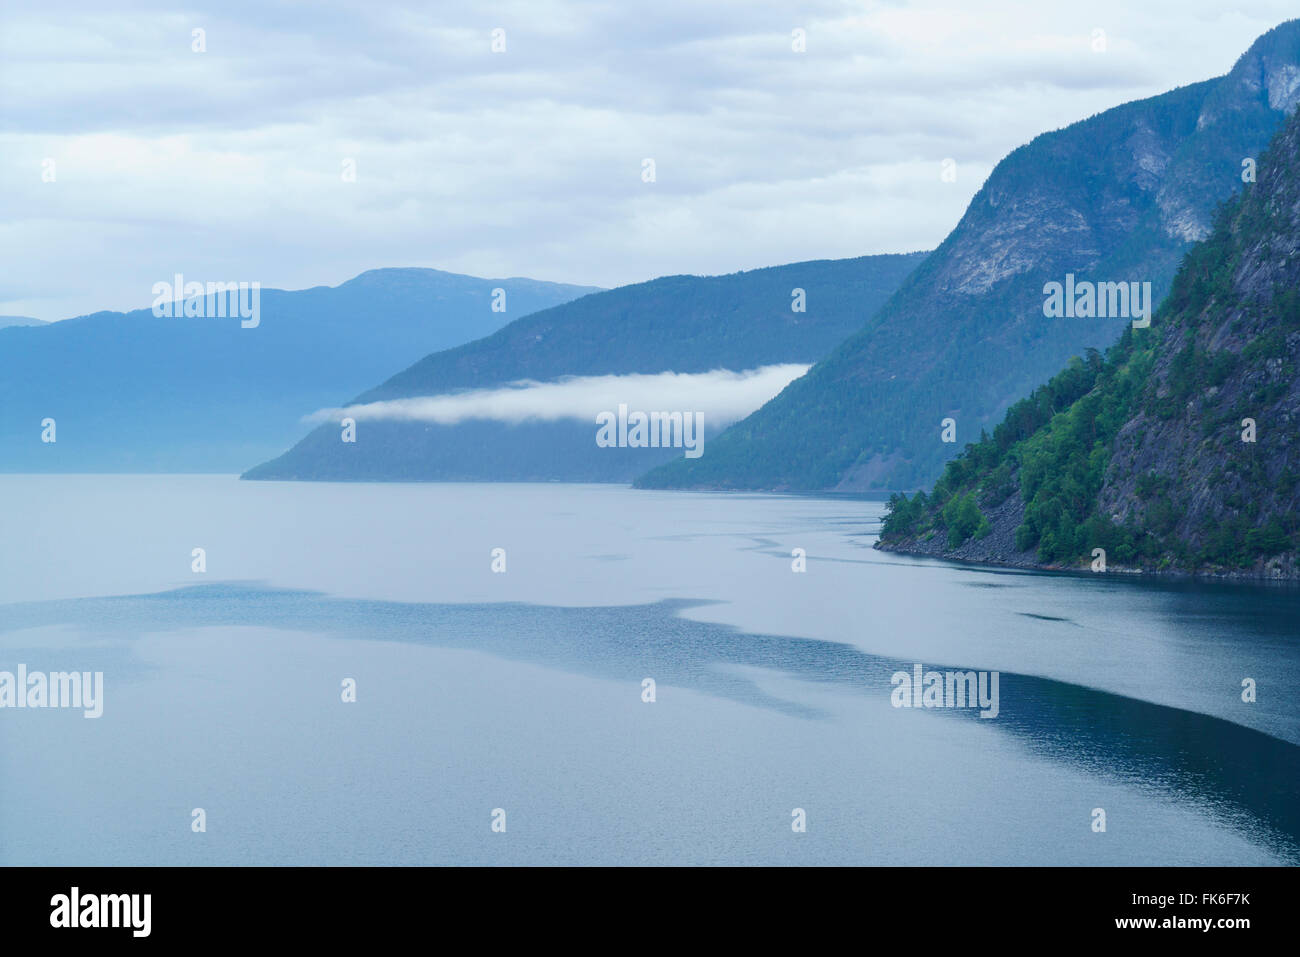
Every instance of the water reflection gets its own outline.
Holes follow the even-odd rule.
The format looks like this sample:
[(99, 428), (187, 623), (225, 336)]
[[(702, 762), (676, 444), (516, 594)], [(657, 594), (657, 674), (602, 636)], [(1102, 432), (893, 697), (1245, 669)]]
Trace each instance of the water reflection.
[[(841, 643), (743, 632), (727, 626), (690, 620), (679, 612), (706, 602), (673, 600), (637, 605), (568, 608), (525, 604), (425, 604), (336, 598), (317, 593), (238, 584), (212, 584), (152, 594), (0, 606), (0, 633), (51, 626), (71, 626), (84, 636), (128, 639), (145, 632), (168, 632), (201, 627), (262, 626), (356, 639), (377, 639), (477, 650), (509, 659), (637, 685), (648, 674), (662, 685), (682, 687), (811, 721), (828, 717), (819, 707), (770, 695), (742, 672), (744, 667), (765, 669), (888, 701), (894, 671), (911, 671), (913, 662), (872, 655)], [(1104, 777), (1118, 779), (1165, 794), (1231, 827), (1280, 854), (1300, 862), (1300, 747), (1220, 718), (1138, 700), (1059, 681), (1002, 672), (999, 718), (979, 723), (993, 732), (1010, 735), (1034, 754)], [(1292, 635), (1273, 607), (1261, 612), (1246, 591), (1213, 594), (1176, 584), (1157, 585), (1181, 614), (1254, 615), (1263, 634), (1289, 640)], [(976, 710), (930, 710), (925, 715), (948, 720), (978, 720)], [(959, 665), (925, 662), (927, 669), (942, 670)]]

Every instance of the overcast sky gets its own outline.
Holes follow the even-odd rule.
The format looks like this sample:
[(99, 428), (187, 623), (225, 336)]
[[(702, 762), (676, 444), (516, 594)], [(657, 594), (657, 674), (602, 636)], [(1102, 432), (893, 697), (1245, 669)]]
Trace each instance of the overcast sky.
[[(196, 2), (188, 4), (4, 0), (0, 10), (0, 247), (0, 312), (54, 320), (97, 310), (148, 307), (153, 284), (179, 271), (192, 280), (260, 281), (265, 288), (334, 285), (375, 266), (427, 266), (488, 277), (518, 276), (611, 287), (673, 273), (719, 273), (802, 260), (932, 248), (943, 239), (998, 159), (1033, 136), (1124, 102), (1226, 72), (1257, 35), (1297, 13), (1293, 0), (1160, 0), (875, 2), (724, 0), (528, 0), (469, 3)], [(956, 160), (957, 182), (942, 182), (941, 163)], [(795, 29), (806, 30), (806, 53), (792, 50)], [(646, 158), (655, 160), (655, 182), (642, 181)], [(1094, 30), (1105, 31), (1105, 52), (1093, 52)], [(195, 29), (203, 29), (206, 52), (193, 52)], [(504, 30), (505, 52), (491, 49), (497, 28)], [(355, 161), (355, 183), (342, 177), (346, 159)]]

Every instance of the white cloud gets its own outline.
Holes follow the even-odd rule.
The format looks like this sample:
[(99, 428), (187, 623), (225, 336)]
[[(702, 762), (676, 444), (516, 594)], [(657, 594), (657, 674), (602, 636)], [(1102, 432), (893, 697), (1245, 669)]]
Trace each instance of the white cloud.
[(598, 412), (615, 411), (623, 403), (632, 411), (702, 412), (711, 429), (743, 418), (777, 395), (786, 385), (806, 372), (809, 365), (780, 364), (739, 372), (721, 369), (703, 373), (672, 373), (571, 377), (552, 382), (520, 381), (505, 387), (434, 396), (397, 399), (321, 410), (306, 418), (312, 422), (337, 421), (343, 417), (365, 420), (420, 422), (453, 425), (470, 419), (489, 420), (515, 424), (530, 421), (554, 421), (569, 419), (593, 423)]
[[(517, 0), (469, 4), (409, 2), (303, 3), (268, 0), (196, 0), (182, 12), (161, 0), (87, 0), (65, 3), (7, 0), (0, 10), (0, 169), (5, 199), (0, 217), (0, 312), (58, 319), (92, 310), (147, 307), (153, 282), (176, 273), (230, 276), (284, 289), (339, 283), (370, 267), (413, 266), (611, 286), (679, 273), (718, 273), (803, 260), (933, 248), (944, 238), (997, 160), (1034, 136), (1124, 102), (1226, 72), (1257, 35), (1294, 14), (1294, 0), (1255, 0), (1249, 13), (1223, 9), (1218, 0), (1096, 0), (1081, 11), (1078, 2), (812, 0), (796, 5), (737, 0), (660, 0), (649, 7), (610, 0)], [(948, 156), (958, 161), (958, 182), (941, 183), (937, 165)], [(491, 54), (489, 33), (498, 25), (507, 31), (507, 53)], [(1094, 28), (1106, 30), (1109, 51), (1095, 55), (1088, 43)], [(807, 29), (807, 53), (791, 52), (790, 31)], [(207, 53), (191, 52), (191, 29), (206, 29)], [(657, 160), (657, 183), (639, 178), (645, 156)], [(343, 158), (357, 160), (357, 182), (341, 182)], [(40, 181), (44, 158), (57, 161), (57, 182)]]

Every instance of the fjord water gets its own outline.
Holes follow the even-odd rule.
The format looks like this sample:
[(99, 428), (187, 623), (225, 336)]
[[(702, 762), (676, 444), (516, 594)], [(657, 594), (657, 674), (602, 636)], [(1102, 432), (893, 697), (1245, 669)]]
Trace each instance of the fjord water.
[[(104, 713), (96, 720), (71, 710), (0, 709), (0, 864), (692, 864), (1268, 864), (1300, 861), (1300, 593), (1287, 587), (1162, 582), (970, 568), (873, 551), (880, 502), (737, 494), (649, 493), (614, 486), (247, 483), (225, 476), (34, 476), (0, 475), (0, 669), (103, 671)], [(1000, 671), (1000, 714), (983, 721), (974, 710), (892, 708), (890, 675), (915, 665)], [(192, 549), (206, 549), (206, 573), (191, 571)], [(791, 831), (792, 809), (805, 809), (807, 833)], [(1259, 700), (1242, 702), (1241, 681), (1254, 678)], [(807, 550), (807, 572), (791, 571), (794, 548)], [(505, 548), (506, 572), (492, 573), (492, 549)], [(205, 810), (207, 832), (191, 831), (192, 809)], [(345, 678), (356, 679), (356, 703), (340, 700)], [(657, 681), (657, 701), (641, 701), (645, 677)], [(491, 830), (495, 808), (506, 810), (506, 833)], [(1105, 809), (1106, 832), (1092, 831), (1093, 809)]]

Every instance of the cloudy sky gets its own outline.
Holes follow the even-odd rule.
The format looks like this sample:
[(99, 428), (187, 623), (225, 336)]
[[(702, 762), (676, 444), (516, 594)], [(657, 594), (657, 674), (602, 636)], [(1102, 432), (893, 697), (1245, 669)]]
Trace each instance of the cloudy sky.
[[(96, 310), (145, 307), (159, 279), (242, 280), (285, 289), (339, 283), (368, 268), (415, 265), (492, 277), (521, 276), (610, 287), (672, 273), (717, 273), (802, 260), (930, 248), (941, 241), (998, 159), (1031, 137), (1123, 102), (1224, 73), (1259, 34), (1296, 13), (1294, 0), (1159, 0), (878, 2), (725, 0), (525, 0), (469, 3), (307, 2), (132, 3), (5, 0), (0, 10), (0, 241), (6, 267), (0, 282), (0, 313), (59, 319)], [(956, 160), (956, 182), (941, 181), (941, 163)], [(794, 30), (806, 31), (806, 51), (792, 50)], [(654, 159), (655, 182), (643, 181), (644, 160)], [(493, 30), (503, 30), (504, 52), (493, 52)], [(355, 182), (343, 177), (345, 160), (355, 163)], [(1104, 31), (1105, 52), (1093, 50), (1097, 30)]]

